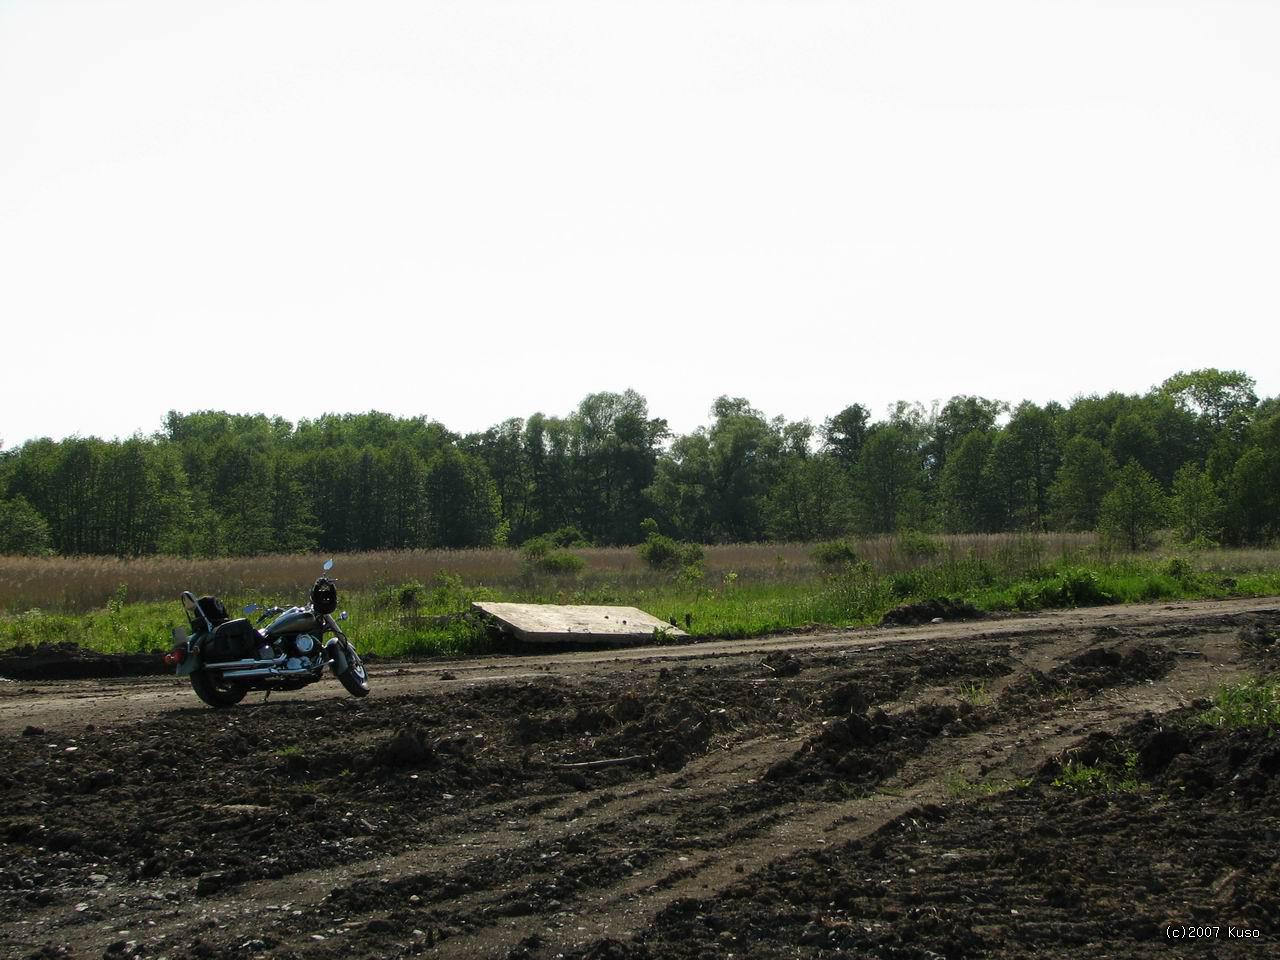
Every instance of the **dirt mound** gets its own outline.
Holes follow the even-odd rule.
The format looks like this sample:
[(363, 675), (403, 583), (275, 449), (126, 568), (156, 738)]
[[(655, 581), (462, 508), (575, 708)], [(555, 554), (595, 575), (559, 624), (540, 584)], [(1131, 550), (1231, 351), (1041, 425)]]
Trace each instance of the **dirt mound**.
[(980, 619), (985, 615), (970, 603), (945, 598), (937, 598), (920, 602), (901, 605), (885, 613), (880, 621), (879, 626), (916, 626), (932, 622), (936, 620), (947, 621)]
[(73, 642), (18, 647), (0, 652), (0, 677), (23, 680), (64, 680), (156, 675), (168, 672), (162, 660), (164, 651), (158, 649), (148, 653), (120, 654), (104, 654), (83, 648)]
[(1175, 656), (1166, 648), (1150, 643), (1124, 651), (1117, 648), (1097, 647), (1090, 649), (1046, 673), (1032, 669), (1009, 685), (1000, 698), (1003, 708), (1015, 709), (1027, 701), (1036, 700), (1064, 691), (1094, 692), (1107, 688), (1160, 679), (1168, 673), (1175, 661)]
[(830, 721), (792, 756), (775, 763), (764, 775), (770, 782), (835, 783), (859, 787), (870, 786), (896, 771), (907, 756), (920, 749), (922, 744), (940, 735), (957, 735), (983, 727), (990, 719), (967, 703), (958, 706), (929, 704), (892, 716), (881, 710), (851, 714), (841, 719)]
[(803, 669), (801, 661), (795, 656), (784, 651), (777, 651), (767, 655), (761, 662), (767, 674), (780, 677), (789, 677), (798, 675)]

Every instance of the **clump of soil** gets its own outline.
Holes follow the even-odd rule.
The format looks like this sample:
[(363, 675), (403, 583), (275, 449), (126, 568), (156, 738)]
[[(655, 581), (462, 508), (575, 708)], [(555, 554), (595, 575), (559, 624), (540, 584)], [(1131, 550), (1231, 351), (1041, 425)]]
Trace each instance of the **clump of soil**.
[(936, 620), (947, 621), (973, 620), (981, 618), (985, 615), (970, 603), (946, 598), (936, 598), (920, 602), (901, 605), (890, 610), (880, 620), (879, 626), (914, 626), (929, 623)]
[(1002, 705), (1012, 708), (1027, 701), (1037, 700), (1060, 691), (1082, 690), (1092, 692), (1111, 687), (1159, 679), (1167, 674), (1175, 662), (1175, 657), (1167, 648), (1147, 643), (1123, 652), (1119, 648), (1095, 647), (1046, 673), (1033, 669), (1008, 686), (1001, 697)]
[(892, 716), (879, 709), (869, 712), (855, 713), (827, 723), (792, 756), (775, 763), (765, 774), (765, 780), (841, 784), (867, 787), (895, 772), (908, 755), (919, 750), (923, 744), (940, 735), (957, 735), (978, 729), (988, 721), (968, 703), (957, 706), (929, 704)]
[(72, 642), (18, 647), (0, 653), (0, 677), (22, 680), (62, 680), (157, 675), (169, 672), (162, 659), (164, 651), (156, 650), (147, 653), (111, 654), (101, 653), (84, 648)]
[(765, 669), (766, 674), (779, 677), (789, 677), (798, 675), (803, 669), (801, 662), (797, 657), (784, 651), (777, 651), (767, 655), (762, 661), (762, 665)]

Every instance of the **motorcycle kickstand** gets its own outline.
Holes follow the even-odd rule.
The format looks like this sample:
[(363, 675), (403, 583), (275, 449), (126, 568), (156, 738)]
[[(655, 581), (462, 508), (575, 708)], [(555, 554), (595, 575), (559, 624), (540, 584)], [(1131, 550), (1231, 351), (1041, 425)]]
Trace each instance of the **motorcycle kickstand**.
[(264, 699), (262, 702), (262, 706), (265, 706), (270, 697), (272, 692), (269, 688), (265, 693)]

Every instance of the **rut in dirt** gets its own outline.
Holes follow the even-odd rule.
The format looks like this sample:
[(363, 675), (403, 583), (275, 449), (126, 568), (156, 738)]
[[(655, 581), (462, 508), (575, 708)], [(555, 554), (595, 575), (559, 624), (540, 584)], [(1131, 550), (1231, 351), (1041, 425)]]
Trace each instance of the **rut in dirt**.
[[(1242, 668), (1241, 617), (1188, 634), (1160, 635), (1166, 628), (979, 637), (965, 643), (905, 642), (892, 648), (781, 652), (586, 676), (459, 685), (430, 695), (351, 701), (294, 701), (228, 712), (177, 709), (124, 728), (18, 735), (0, 782), (5, 865), (0, 872), (6, 950), (28, 945), (101, 957), (115, 931), (144, 926), (143, 949), (172, 956), (555, 956), (557, 952), (663, 950), (691, 933), (676, 924), (687, 901), (730, 925), (689, 940), (712, 950), (726, 930), (768, 953), (770, 938), (732, 924), (723, 902), (751, 903), (761, 875), (872, 829), (866, 811), (898, 825), (914, 790), (937, 793), (937, 809), (968, 824), (972, 817), (937, 788), (949, 770), (1033, 778), (1031, 787), (991, 803), (1025, 801), (1039, 783), (1037, 751), (1058, 750), (1091, 726), (1115, 726), (1140, 699), (1177, 705), (1180, 690)], [(805, 928), (787, 922), (776, 943), (797, 943)], [(1256, 616), (1245, 627), (1267, 636), (1273, 621)], [(872, 955), (895, 955), (890, 940), (876, 940)], [(843, 921), (818, 911), (805, 924)], [(882, 922), (900, 926), (910, 903)], [(1067, 805), (1060, 820), (1089, 812)], [(229, 919), (191, 925), (201, 914)], [(611, 767), (570, 766), (623, 759)]]

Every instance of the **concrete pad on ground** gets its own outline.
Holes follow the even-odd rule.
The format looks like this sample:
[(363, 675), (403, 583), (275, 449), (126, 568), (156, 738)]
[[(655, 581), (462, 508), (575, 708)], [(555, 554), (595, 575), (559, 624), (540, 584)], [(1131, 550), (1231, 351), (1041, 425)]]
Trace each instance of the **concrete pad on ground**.
[(670, 638), (686, 638), (685, 632), (634, 607), (616, 606), (531, 604), (480, 601), (472, 604), (472, 609), (493, 618), (503, 631), (521, 640), (530, 642), (635, 644), (653, 641), (655, 629)]

